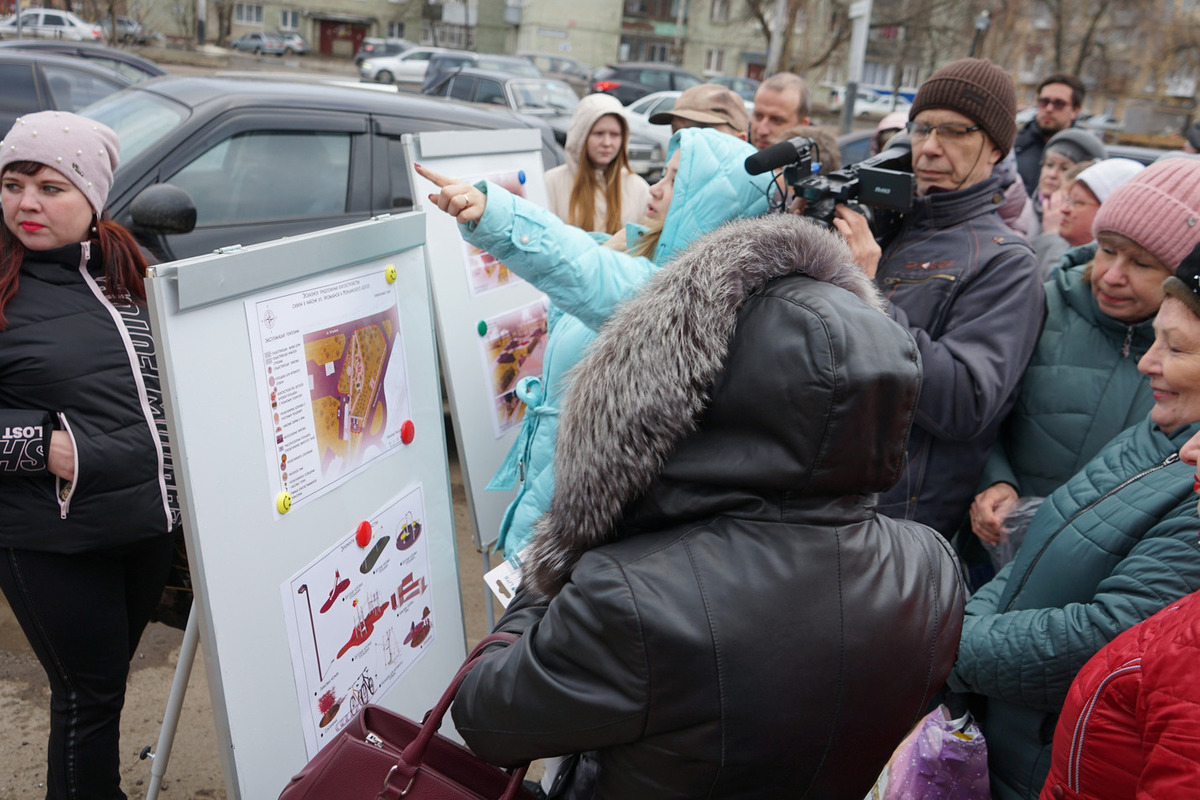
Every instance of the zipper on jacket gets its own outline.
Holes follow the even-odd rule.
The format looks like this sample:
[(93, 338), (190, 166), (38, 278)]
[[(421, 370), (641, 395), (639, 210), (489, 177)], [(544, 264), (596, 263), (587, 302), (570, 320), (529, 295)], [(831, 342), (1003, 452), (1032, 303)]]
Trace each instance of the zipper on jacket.
[(1080, 516), (1123, 489), (1132, 483), (1152, 473), (1165, 468), (1179, 460), (1179, 452), (1173, 452), (1160, 463), (1144, 470), (1128, 478), (1074, 513), (1071, 517), (1064, 521), (1044, 543), (1023, 575), (1020, 583), (1010, 598), (1004, 610), (1011, 610), (1015, 602), (1044, 553), (1056, 536)]
[(893, 286), (900, 284), (920, 284), (932, 279), (940, 279), (947, 280), (952, 282), (956, 280), (956, 276), (942, 273), (935, 273), (920, 279), (910, 279), (898, 277), (884, 277), (884, 284)]
[(1127, 332), (1121, 351), (1122, 358), (1128, 358), (1130, 354), (1134, 333), (1134, 325), (1128, 325)]
[(1083, 741), (1086, 736), (1087, 728), (1100, 697), (1112, 681), (1126, 673), (1141, 671), (1141, 657), (1127, 662), (1105, 676), (1081, 709), (1075, 725), (1068, 754), (1067, 773), (1067, 783), (1072, 792), (1080, 793), (1080, 764), (1082, 760)]
[(75, 456), (75, 480), (66, 482), (60, 477), (56, 476), (56, 492), (60, 509), (60, 519), (67, 519), (71, 500), (79, 477), (78, 472), (79, 468), (78, 453), (74, 435), (64, 414), (57, 413), (61, 428), (69, 437), (71, 441), (72, 451)]

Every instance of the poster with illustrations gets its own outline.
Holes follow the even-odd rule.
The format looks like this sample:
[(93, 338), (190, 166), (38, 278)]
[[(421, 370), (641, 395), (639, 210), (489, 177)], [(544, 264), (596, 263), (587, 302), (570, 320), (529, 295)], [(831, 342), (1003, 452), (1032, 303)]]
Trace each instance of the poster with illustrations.
[(486, 320), (483, 333), (480, 337), (480, 351), (492, 414), (494, 435), (498, 438), (521, 423), (527, 405), (517, 397), (516, 388), (521, 378), (541, 376), (548, 329), (548, 300), (544, 298), (519, 308)]
[(340, 537), (334, 545), (280, 586), (308, 758), (312, 756), (352, 719), (362, 706), (388, 693), (434, 642), (435, 626), (431, 597), (423, 491), (419, 484)]
[(389, 283), (383, 269), (374, 268), (341, 281), (245, 303), (271, 482), (277, 493), (288, 493), (292, 508), (329, 490), (354, 472), (402, 444), (411, 433), (409, 386), (394, 283)]
[[(463, 245), (467, 282), (470, 295), (475, 297), (497, 289), (523, 282), (498, 260), (488, 253), (464, 241)], [(464, 178), (464, 182), (472, 184), (485, 179), (501, 186), (517, 196), (526, 197), (525, 189), (527, 178), (525, 170), (513, 170), (505, 172), (482, 174)]]

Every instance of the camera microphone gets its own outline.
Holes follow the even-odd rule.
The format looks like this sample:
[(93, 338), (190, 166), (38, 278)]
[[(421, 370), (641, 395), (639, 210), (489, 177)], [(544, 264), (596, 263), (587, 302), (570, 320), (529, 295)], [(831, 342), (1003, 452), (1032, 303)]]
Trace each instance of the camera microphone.
[(747, 157), (744, 163), (745, 170), (751, 175), (756, 175), (787, 166), (796, 162), (807, 156), (813, 144), (811, 139), (804, 137), (796, 137), (789, 140), (775, 144)]

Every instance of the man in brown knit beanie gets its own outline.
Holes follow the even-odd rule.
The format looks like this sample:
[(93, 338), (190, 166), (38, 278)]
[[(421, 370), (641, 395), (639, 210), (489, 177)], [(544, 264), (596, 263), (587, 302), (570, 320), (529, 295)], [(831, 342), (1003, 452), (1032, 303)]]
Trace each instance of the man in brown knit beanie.
[(924, 380), (908, 447), (908, 467), (897, 486), (880, 497), (879, 513), (924, 523), (950, 538), (963, 521), (1001, 424), (1015, 402), (1016, 391), (1040, 332), (1045, 302), (1036, 259), (1025, 239), (1008, 228), (997, 212), (1004, 202), (1004, 180), (992, 167), (1009, 152), (1015, 137), (1015, 90), (1010, 76), (989, 61), (965, 57), (938, 70), (918, 89), (908, 123), (917, 193), (897, 235), (881, 253), (862, 215), (839, 206), (834, 224), (846, 238), (859, 263), (889, 301), (889, 313), (912, 332), (921, 354)]

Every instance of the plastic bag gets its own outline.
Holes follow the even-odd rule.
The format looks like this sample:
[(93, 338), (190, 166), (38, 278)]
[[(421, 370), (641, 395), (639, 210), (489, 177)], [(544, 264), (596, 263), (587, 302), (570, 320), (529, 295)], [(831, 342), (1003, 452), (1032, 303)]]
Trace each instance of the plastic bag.
[(991, 800), (985, 740), (969, 713), (955, 720), (945, 705), (941, 705), (922, 719), (896, 749), (867, 800)]
[(982, 543), (988, 553), (994, 567), (997, 571), (1014, 558), (1024, 538), (1025, 533), (1045, 498), (1041, 497), (1028, 496), (1019, 498), (1005, 519), (1000, 543), (996, 545)]

